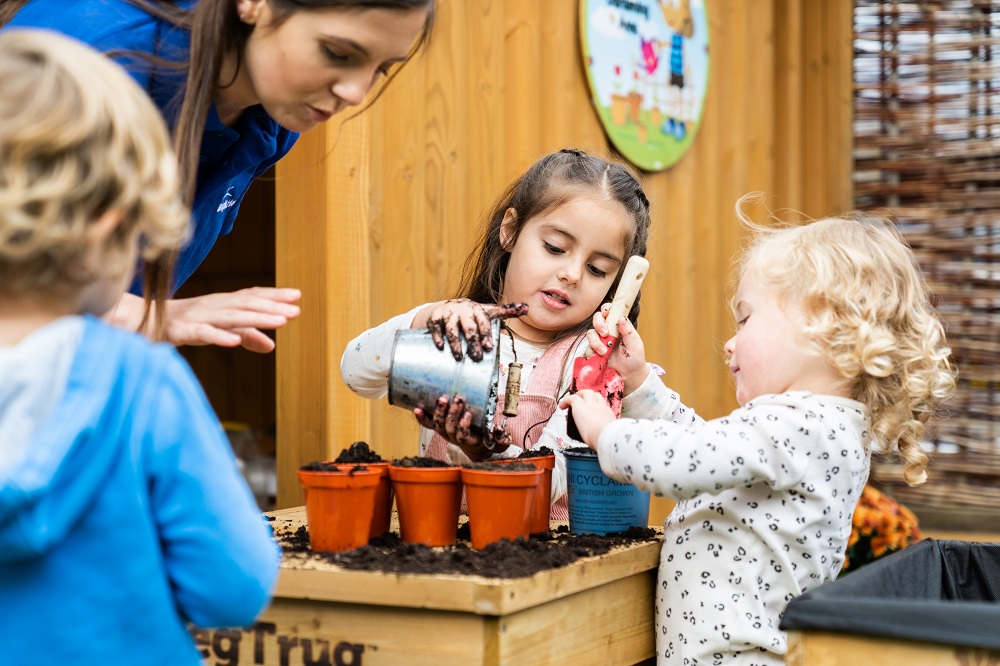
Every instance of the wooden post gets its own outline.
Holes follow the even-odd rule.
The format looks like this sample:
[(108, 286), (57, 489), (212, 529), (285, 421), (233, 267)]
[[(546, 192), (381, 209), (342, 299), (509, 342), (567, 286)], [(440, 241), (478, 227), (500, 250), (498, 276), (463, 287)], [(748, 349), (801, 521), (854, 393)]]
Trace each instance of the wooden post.
[(370, 423), (370, 409), (365, 401), (355, 402), (351, 409), (338, 409), (338, 404), (352, 394), (340, 378), (339, 361), (342, 350), (333, 341), (349, 339), (368, 326), (370, 297), (368, 226), (368, 121), (363, 115), (349, 121), (350, 131), (336, 124), (322, 126), (302, 136), (288, 156), (276, 166), (276, 285), (302, 289), (301, 316), (277, 333), (277, 507), (300, 506), (304, 500), (295, 472), (301, 464), (334, 456), (337, 449), (336, 433), (352, 432), (365, 439)]

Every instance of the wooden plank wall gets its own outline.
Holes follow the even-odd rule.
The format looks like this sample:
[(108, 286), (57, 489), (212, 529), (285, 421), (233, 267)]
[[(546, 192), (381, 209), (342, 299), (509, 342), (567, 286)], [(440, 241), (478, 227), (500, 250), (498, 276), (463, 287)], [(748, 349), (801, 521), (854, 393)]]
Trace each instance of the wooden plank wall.
[[(418, 432), (412, 416), (400, 409), (354, 396), (339, 379), (339, 358), (347, 342), (364, 329), (417, 304), (451, 295), (483, 214), (507, 183), (544, 153), (570, 146), (607, 155), (609, 145), (590, 103), (578, 42), (578, 0), (440, 0), (437, 24), (429, 50), (408, 65), (368, 112), (337, 126), (333, 122), (306, 135), (277, 169), (277, 284), (303, 288), (303, 316), (278, 334), (278, 506), (294, 506), (302, 501), (294, 470), (302, 463), (332, 455), (356, 440), (366, 440), (384, 456), (413, 455)], [(742, 236), (733, 209), (738, 197), (752, 190), (766, 192), (771, 209), (792, 208), (814, 217), (848, 210), (851, 200), (851, 0), (706, 0), (711, 30), (711, 77), (702, 127), (690, 152), (671, 170), (644, 176), (653, 218), (649, 257), (652, 267), (644, 289), (641, 329), (649, 358), (667, 369), (665, 380), (706, 417), (720, 416), (736, 406), (721, 350), (733, 327), (724, 301), (732, 257)], [(651, 518), (659, 519), (669, 505), (655, 505)]]

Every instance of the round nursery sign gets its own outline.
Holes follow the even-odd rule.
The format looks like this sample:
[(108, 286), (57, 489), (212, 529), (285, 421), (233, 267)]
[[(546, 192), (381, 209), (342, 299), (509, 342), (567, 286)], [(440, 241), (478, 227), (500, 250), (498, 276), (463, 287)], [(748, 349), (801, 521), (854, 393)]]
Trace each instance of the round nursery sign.
[(682, 157), (692, 143), (700, 125), (709, 72), (709, 35), (705, 0), (581, 0), (580, 31), (583, 56), (593, 103), (608, 135), (622, 155), (641, 169), (655, 171), (671, 167)]

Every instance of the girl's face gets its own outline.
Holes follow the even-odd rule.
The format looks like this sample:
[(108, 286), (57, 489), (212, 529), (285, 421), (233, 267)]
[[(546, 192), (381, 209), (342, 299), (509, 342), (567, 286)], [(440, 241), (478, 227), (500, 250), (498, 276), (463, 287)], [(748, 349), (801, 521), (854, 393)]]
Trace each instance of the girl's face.
[(631, 220), (626, 210), (620, 203), (596, 196), (578, 195), (558, 206), (528, 220), (514, 242), (513, 235), (516, 221), (513, 209), (508, 210), (501, 229), (501, 242), (511, 254), (506, 271), (502, 299), (504, 303), (523, 302), (528, 304), (528, 315), (506, 322), (515, 333), (530, 340), (547, 341), (563, 330), (589, 320), (602, 303), (624, 260), (624, 248)]
[(737, 332), (724, 346), (735, 381), (737, 400), (741, 406), (762, 395), (783, 393), (791, 391), (810, 391), (817, 394), (848, 396), (843, 380), (816, 347), (811, 345), (805, 330), (807, 322), (801, 303), (793, 298), (783, 298), (775, 288), (764, 283), (750, 271), (740, 281), (736, 302)]
[[(425, 25), (427, 9), (400, 10), (376, 8), (334, 7), (295, 11), (277, 26), (268, 0), (238, 0), (236, 6), (244, 21), (254, 26), (246, 44), (238, 77), (232, 86), (218, 89), (216, 103), (220, 109), (241, 109), (259, 103), (281, 127), (298, 132), (305, 132), (347, 107), (360, 104), (374, 85), (392, 66), (405, 60), (412, 44)], [(220, 111), (224, 123), (228, 118)]]

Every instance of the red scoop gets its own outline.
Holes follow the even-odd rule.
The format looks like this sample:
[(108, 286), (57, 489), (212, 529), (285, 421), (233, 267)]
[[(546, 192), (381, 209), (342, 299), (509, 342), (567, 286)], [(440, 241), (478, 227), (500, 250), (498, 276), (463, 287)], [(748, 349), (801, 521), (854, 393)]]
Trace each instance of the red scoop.
[[(609, 334), (601, 338), (602, 342), (609, 350), (603, 355), (593, 354), (589, 358), (579, 357), (574, 360), (573, 377), (570, 392), (574, 393), (582, 389), (588, 389), (599, 393), (606, 399), (616, 417), (620, 416), (624, 387), (624, 381), (617, 371), (608, 367), (608, 359), (618, 339), (617, 322), (630, 311), (650, 265), (646, 259), (637, 255), (631, 257), (627, 263), (612, 301), (607, 320), (609, 327)], [(568, 433), (571, 438), (581, 440), (580, 434), (570, 413), (568, 417)]]

